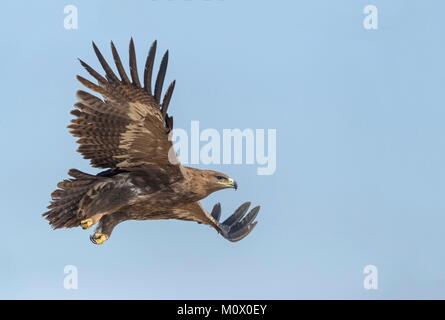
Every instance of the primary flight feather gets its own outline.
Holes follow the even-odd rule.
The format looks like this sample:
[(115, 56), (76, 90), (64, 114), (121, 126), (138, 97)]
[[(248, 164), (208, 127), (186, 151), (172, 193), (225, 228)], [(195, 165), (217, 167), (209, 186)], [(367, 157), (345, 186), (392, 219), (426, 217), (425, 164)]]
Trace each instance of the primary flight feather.
[(69, 126), (70, 132), (78, 139), (79, 151), (94, 167), (107, 169), (96, 175), (91, 175), (75, 169), (69, 170), (70, 179), (63, 180), (52, 194), (52, 201), (44, 215), (54, 229), (79, 227), (86, 229), (97, 224), (94, 234), (89, 237), (94, 244), (101, 244), (108, 240), (116, 225), (127, 220), (180, 219), (210, 225), (229, 241), (238, 241), (248, 235), (256, 225), (256, 217), (259, 211), (258, 206), (249, 211), (250, 203), (246, 202), (224, 221), (220, 223), (221, 207), (219, 203), (215, 205), (210, 213), (203, 208), (199, 201), (215, 191), (227, 188), (237, 188), (236, 182), (225, 174), (210, 170), (203, 170), (182, 166), (176, 158), (169, 136), (173, 127), (173, 117), (167, 113), (175, 86), (175, 80), (169, 85), (162, 99), (162, 91), (168, 64), (168, 50), (163, 57), (152, 89), (152, 78), (157, 45), (156, 40), (152, 45), (146, 60), (142, 84), (139, 80), (134, 43), (132, 38), (129, 47), (129, 64), (130, 78), (127, 74), (114, 44), (111, 42), (112, 55), (119, 75), (118, 77), (93, 42), (93, 48), (99, 61), (105, 72), (104, 77), (81, 59), (81, 64), (97, 82), (96, 84), (80, 76), (76, 78), (87, 88), (101, 95), (102, 98), (82, 90), (77, 91), (77, 101), (71, 114), (75, 117)]

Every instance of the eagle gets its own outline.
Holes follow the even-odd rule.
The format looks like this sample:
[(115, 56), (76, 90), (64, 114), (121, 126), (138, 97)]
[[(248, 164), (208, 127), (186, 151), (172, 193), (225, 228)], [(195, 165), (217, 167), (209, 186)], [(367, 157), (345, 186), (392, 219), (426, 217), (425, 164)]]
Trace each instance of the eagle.
[(96, 81), (95, 83), (77, 74), (77, 80), (91, 92), (77, 90), (77, 100), (71, 113), (74, 117), (68, 127), (72, 135), (77, 138), (78, 150), (82, 156), (90, 161), (91, 166), (104, 170), (95, 175), (72, 169), (67, 172), (70, 177), (58, 183), (57, 188), (51, 195), (51, 202), (43, 216), (54, 229), (79, 227), (86, 229), (96, 225), (95, 231), (89, 238), (96, 245), (102, 244), (109, 239), (115, 227), (123, 221), (132, 220), (176, 219), (196, 222), (213, 228), (226, 239), (233, 242), (243, 239), (254, 229), (260, 206), (250, 209), (250, 202), (244, 203), (224, 221), (220, 222), (221, 206), (218, 202), (208, 213), (199, 202), (214, 192), (228, 188), (238, 189), (236, 181), (224, 173), (211, 170), (202, 170), (181, 165), (173, 147), (171, 137), (173, 126), (173, 117), (167, 112), (175, 86), (175, 81), (171, 82), (162, 98), (163, 86), (168, 64), (168, 51), (163, 55), (152, 91), (152, 80), (157, 44), (155, 40), (151, 46), (146, 59), (142, 85), (139, 78), (134, 43), (132, 37), (129, 44), (129, 78), (115, 46), (111, 41), (111, 49), (118, 76), (112, 69), (94, 42), (93, 49), (104, 71), (104, 76), (80, 59), (80, 63)]

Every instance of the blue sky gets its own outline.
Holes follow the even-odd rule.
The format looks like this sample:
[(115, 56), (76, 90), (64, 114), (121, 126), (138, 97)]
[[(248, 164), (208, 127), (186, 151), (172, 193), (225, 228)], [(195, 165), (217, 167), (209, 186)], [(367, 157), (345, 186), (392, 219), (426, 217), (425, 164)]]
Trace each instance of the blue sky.
[[(55, 298), (60, 299), (99, 298), (144, 299), (182, 298), (199, 299), (229, 298), (338, 299), (445, 298), (445, 197), (445, 58), (443, 1), (387, 1), (327, 0), (309, 1), (160, 0), (154, 1), (46, 1), (42, 3), (7, 1), (0, 12), (1, 47), (0, 56), (2, 98), (0, 124), (1, 172), (0, 298)], [(203, 128), (272, 128), (277, 130), (277, 170), (273, 176), (257, 176), (255, 166), (243, 165), (209, 166), (234, 176), (241, 186), (237, 192), (221, 191), (203, 201), (207, 209), (220, 200), (225, 215), (247, 199), (262, 206), (257, 229), (240, 243), (230, 244), (211, 229), (191, 223), (171, 221), (127, 222), (119, 226), (104, 247), (90, 244), (89, 231), (75, 230), (52, 231), (41, 217), (55, 187), (70, 167), (96, 173), (76, 152), (75, 142), (66, 129), (77, 88), (76, 74), (85, 75), (77, 60), (77, 56), (98, 68), (90, 43), (93, 39), (110, 59), (109, 41), (114, 40), (126, 62), (129, 37), (134, 37), (139, 61), (144, 58), (152, 41), (157, 38), (159, 50), (171, 49), (167, 80), (178, 80), (170, 108), (177, 127), (190, 128), (190, 120), (198, 120)], [(379, 8), (379, 30), (369, 32), (362, 27), (364, 6), (371, 3)], [(79, 11), (79, 30), (63, 29), (63, 6), (74, 3)], [(371, 263), (379, 268), (379, 290), (363, 289), (363, 268)], [(63, 286), (65, 265), (76, 265), (79, 275), (79, 289), (66, 291)]]

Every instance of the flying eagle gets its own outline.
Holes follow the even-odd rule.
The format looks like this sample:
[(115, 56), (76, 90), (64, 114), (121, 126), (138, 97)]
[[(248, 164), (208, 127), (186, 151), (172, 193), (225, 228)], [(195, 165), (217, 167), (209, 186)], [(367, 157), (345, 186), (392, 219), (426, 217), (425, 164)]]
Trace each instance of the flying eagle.
[(108, 240), (115, 226), (124, 221), (131, 220), (174, 219), (193, 221), (213, 227), (225, 238), (233, 242), (241, 240), (255, 228), (259, 205), (248, 212), (250, 202), (244, 203), (230, 216), (224, 222), (220, 223), (221, 207), (219, 203), (215, 205), (210, 213), (203, 208), (199, 201), (216, 191), (228, 188), (237, 189), (237, 183), (225, 174), (210, 170), (203, 170), (182, 166), (174, 153), (170, 135), (173, 128), (173, 118), (167, 112), (175, 86), (175, 80), (169, 85), (162, 100), (161, 96), (168, 63), (168, 51), (164, 54), (152, 91), (152, 76), (157, 44), (156, 40), (152, 45), (146, 60), (142, 86), (138, 75), (134, 43), (132, 38), (129, 45), (129, 59), (130, 77), (128, 77), (116, 48), (111, 41), (112, 53), (119, 77), (114, 72), (93, 41), (94, 51), (105, 72), (104, 77), (79, 58), (81, 64), (91, 76), (97, 80), (97, 84), (78, 75), (77, 79), (87, 88), (101, 95), (102, 99), (84, 90), (77, 91), (77, 101), (71, 114), (75, 117), (68, 127), (80, 146), (78, 150), (85, 159), (89, 159), (92, 167), (107, 169), (94, 176), (72, 168), (68, 173), (71, 178), (61, 181), (52, 195), (52, 200), (47, 212), (43, 215), (54, 229), (79, 227), (86, 229), (98, 223), (94, 234), (89, 237), (94, 244), (101, 244)]

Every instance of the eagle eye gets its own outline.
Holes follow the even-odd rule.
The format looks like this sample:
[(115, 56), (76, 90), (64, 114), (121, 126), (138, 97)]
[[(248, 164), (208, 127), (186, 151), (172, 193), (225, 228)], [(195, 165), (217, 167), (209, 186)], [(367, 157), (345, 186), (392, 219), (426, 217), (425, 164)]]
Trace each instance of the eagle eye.
[(222, 181), (220, 180), (225, 180), (226, 178), (222, 176), (216, 176), (216, 179)]

